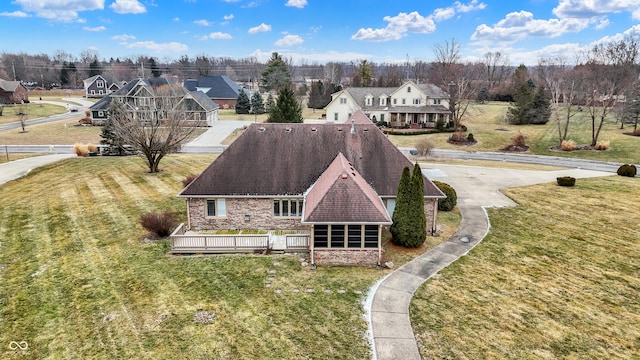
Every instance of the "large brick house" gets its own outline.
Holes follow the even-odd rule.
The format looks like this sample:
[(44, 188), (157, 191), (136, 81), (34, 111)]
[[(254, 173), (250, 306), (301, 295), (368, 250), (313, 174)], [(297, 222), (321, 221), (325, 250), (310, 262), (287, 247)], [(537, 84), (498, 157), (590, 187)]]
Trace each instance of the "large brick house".
[[(255, 229), (294, 230), (310, 233), (309, 248), (312, 264), (378, 264), (381, 259), (382, 246), (381, 239), (382, 227), (390, 225), (399, 181), (404, 167), (414, 168), (412, 164), (362, 112), (356, 112), (348, 124), (253, 124), (186, 188), (177, 196), (186, 199), (188, 216), (187, 230)], [(424, 207), (427, 218), (427, 231), (434, 232), (436, 226), (437, 200), (445, 195), (425, 176), (424, 183)]]
[(345, 123), (355, 111), (362, 110), (371, 120), (386, 122), (392, 127), (417, 127), (434, 128), (439, 120), (444, 123), (450, 122), (449, 95), (433, 84), (417, 84), (412, 81), (408, 81), (399, 87), (356, 87), (348, 88), (332, 94), (332, 100), (326, 107), (327, 120), (339, 123)]

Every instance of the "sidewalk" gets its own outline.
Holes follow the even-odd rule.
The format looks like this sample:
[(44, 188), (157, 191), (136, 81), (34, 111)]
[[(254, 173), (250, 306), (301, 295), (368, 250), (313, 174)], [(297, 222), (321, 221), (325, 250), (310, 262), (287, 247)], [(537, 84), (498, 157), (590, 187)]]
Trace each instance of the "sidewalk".
[(571, 169), (551, 171), (513, 170), (501, 168), (488, 168), (471, 166), (439, 164), (421, 164), (423, 171), (430, 179), (443, 181), (451, 185), (456, 189), (458, 197), (458, 207), (461, 211), (462, 221), (459, 229), (453, 236), (431, 250), (397, 269), (376, 285), (372, 298), (369, 319), (373, 341), (374, 359), (381, 360), (393, 359), (404, 360), (421, 359), (409, 317), (409, 307), (413, 294), (424, 282), (444, 268), (466, 254), (485, 238), (490, 228), (490, 224), (485, 208), (515, 206), (514, 202), (499, 191), (504, 188), (529, 185), (554, 181), (556, 177), (565, 175), (580, 178), (615, 175), (616, 173), (578, 169)]
[(65, 159), (75, 157), (75, 154), (54, 154), (50, 155), (46, 155), (27, 158), (11, 161), (0, 164), (0, 185), (19, 178), (29, 173), (32, 169)]

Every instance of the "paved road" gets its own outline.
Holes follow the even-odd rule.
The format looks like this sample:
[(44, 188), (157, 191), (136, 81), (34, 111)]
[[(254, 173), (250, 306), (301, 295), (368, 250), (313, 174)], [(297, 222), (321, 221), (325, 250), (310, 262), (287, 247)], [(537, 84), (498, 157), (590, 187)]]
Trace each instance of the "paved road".
[(37, 167), (42, 166), (68, 158), (77, 156), (73, 154), (53, 154), (51, 155), (47, 155), (28, 158), (8, 162), (0, 164), (0, 185), (10, 181), (14, 180), (23, 176), (30, 172), (33, 169)]

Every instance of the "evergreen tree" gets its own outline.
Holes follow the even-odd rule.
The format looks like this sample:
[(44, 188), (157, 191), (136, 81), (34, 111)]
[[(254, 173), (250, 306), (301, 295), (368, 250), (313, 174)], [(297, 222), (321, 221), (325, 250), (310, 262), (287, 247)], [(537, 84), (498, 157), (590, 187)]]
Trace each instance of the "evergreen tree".
[(531, 105), (531, 117), (530, 124), (545, 124), (549, 121), (551, 114), (551, 105), (550, 96), (548, 92), (541, 86), (536, 92), (533, 98)]
[(286, 64), (280, 55), (275, 51), (262, 72), (262, 81), (264, 89), (268, 91), (274, 90), (279, 91), (286, 87), (290, 87), (291, 83), (291, 75), (290, 75)]
[(392, 215), (392, 224), (390, 228), (390, 231), (392, 235), (392, 242), (397, 245), (406, 246), (404, 240), (408, 236), (406, 235), (408, 227), (407, 222), (408, 221), (411, 195), (411, 176), (409, 168), (405, 167), (403, 171), (399, 182), (394, 211)]
[(265, 113), (265, 110), (263, 101), (262, 96), (259, 91), (255, 91), (251, 98), (251, 109), (252, 113), (257, 114), (261, 114)]
[(157, 78), (161, 76), (161, 72), (158, 65), (153, 57), (149, 58), (149, 67), (151, 71), (152, 77)]
[(269, 93), (266, 101), (265, 108), (265, 112), (270, 112), (275, 106), (275, 101), (273, 96), (272, 93)]
[(486, 87), (482, 87), (478, 93), (476, 98), (476, 102), (483, 104), (488, 101), (490, 100), (490, 95), (489, 91)]
[(249, 114), (251, 106), (250, 101), (248, 96), (245, 92), (244, 90), (241, 90), (237, 98), (235, 108), (236, 114)]
[(323, 102), (324, 87), (322, 81), (312, 83), (308, 101), (308, 107), (314, 109), (320, 109), (324, 107), (322, 104)]
[(99, 61), (96, 59), (95, 59), (90, 63), (89, 68), (89, 77), (100, 75), (102, 71)]
[(533, 91), (535, 86), (532, 80), (528, 76), (528, 72), (525, 65), (520, 65), (516, 70), (512, 78), (513, 85), (512, 96), (513, 100), (507, 112), (508, 120), (510, 124), (520, 125), (532, 123), (532, 106), (534, 94)]
[(412, 180), (411, 213), (410, 217), (411, 225), (410, 227), (411, 231), (411, 235), (407, 242), (409, 247), (419, 247), (425, 242), (427, 234), (426, 227), (426, 217), (424, 209), (424, 181), (422, 172), (420, 166), (416, 163), (414, 167), (411, 182)]
[(102, 127), (100, 144), (107, 145), (109, 146), (109, 150), (104, 153), (111, 155), (124, 155), (126, 151), (124, 147), (124, 140), (116, 134), (114, 126), (110, 116), (108, 117), (105, 123)]
[(280, 90), (276, 104), (269, 113), (268, 122), (279, 123), (303, 123), (302, 110), (300, 105), (295, 97), (293, 90), (289, 87), (285, 87)]

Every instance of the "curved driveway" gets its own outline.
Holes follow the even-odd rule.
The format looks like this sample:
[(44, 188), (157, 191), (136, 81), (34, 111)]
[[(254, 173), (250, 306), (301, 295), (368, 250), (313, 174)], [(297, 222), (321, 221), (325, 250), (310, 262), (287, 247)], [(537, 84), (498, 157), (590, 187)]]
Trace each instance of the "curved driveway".
[[(573, 168), (550, 171), (519, 170), (458, 165), (448, 165), (440, 163), (427, 163), (421, 164), (423, 171), (430, 179), (443, 181), (451, 185), (456, 189), (458, 197), (458, 206), (462, 215), (461, 226), (453, 236), (421, 256), (400, 267), (375, 285), (365, 303), (366, 312), (373, 344), (373, 357), (378, 360), (395, 359), (410, 360), (421, 359), (409, 317), (409, 307), (412, 296), (419, 286), (439, 271), (467, 253), (481, 241), (489, 231), (490, 225), (485, 208), (490, 207), (516, 206), (516, 204), (502, 193), (501, 189), (555, 181), (558, 176), (570, 176), (580, 178), (615, 175), (609, 171), (597, 171), (613, 166), (617, 169), (617, 165), (606, 163), (569, 159)], [(556, 165), (556, 159), (536, 156), (536, 163)], [(493, 160), (505, 154), (494, 154)], [(531, 158), (524, 158), (519, 162), (528, 162)], [(465, 154), (455, 153), (460, 156)]]

